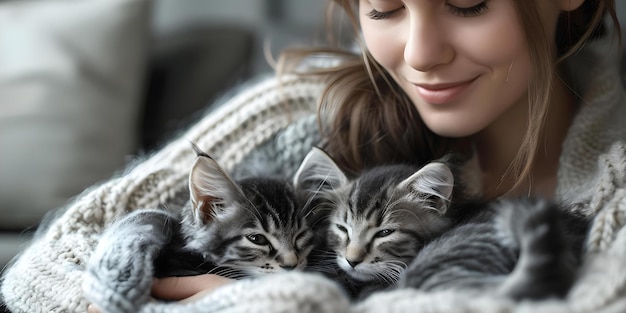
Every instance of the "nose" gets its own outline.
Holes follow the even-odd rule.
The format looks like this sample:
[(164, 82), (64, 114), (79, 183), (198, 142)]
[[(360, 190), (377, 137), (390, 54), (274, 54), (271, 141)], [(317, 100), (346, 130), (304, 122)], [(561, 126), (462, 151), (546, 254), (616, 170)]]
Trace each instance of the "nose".
[(454, 57), (454, 51), (448, 40), (445, 29), (437, 25), (435, 20), (425, 14), (421, 14), (418, 12), (410, 16), (410, 28), (405, 45), (404, 54), (404, 60), (410, 67), (422, 72), (426, 72), (439, 65), (451, 62)]
[(295, 268), (298, 264), (298, 257), (296, 253), (292, 251), (285, 253), (277, 259), (280, 264), (279, 266), (283, 269), (287, 270), (291, 270)]
[(365, 250), (362, 246), (357, 243), (353, 242), (352, 242), (347, 246), (345, 258), (349, 265), (353, 268), (362, 262), (365, 258), (366, 254)]
[(351, 267), (354, 268), (364, 260), (360, 259), (362, 260), (354, 260), (346, 259), (346, 260)]

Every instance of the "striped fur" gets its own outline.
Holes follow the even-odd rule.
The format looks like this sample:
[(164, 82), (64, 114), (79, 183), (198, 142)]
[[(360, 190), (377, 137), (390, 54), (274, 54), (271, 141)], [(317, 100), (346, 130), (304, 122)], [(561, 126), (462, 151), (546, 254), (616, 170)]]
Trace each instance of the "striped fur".
[(368, 281), (377, 280), (392, 283), (396, 281), (404, 269), (425, 243), (451, 225), (452, 221), (444, 215), (447, 204), (437, 192), (436, 188), (419, 190), (397, 187), (417, 171), (411, 166), (396, 165), (375, 168), (365, 173), (352, 183), (328, 193), (327, 198), (335, 204), (335, 210), (331, 213), (328, 234), (328, 243), (330, 248), (337, 253), (336, 261), (339, 267), (357, 281)]
[(354, 292), (361, 297), (375, 289), (397, 285), (398, 288), (415, 288), (428, 291), (447, 289), (491, 290), (514, 299), (531, 299), (565, 295), (573, 281), (588, 223), (584, 218), (568, 213), (555, 203), (536, 199), (511, 199), (487, 203), (470, 200), (463, 191), (462, 183), (453, 179), (460, 176), (457, 164), (451, 157), (419, 167), (408, 165), (388, 165), (372, 168), (353, 180), (348, 179), (323, 151), (313, 151), (314, 156), (307, 157), (311, 174), (307, 174), (306, 164), (301, 169), (302, 181), (308, 181), (308, 188), (317, 192), (331, 211), (329, 221), (327, 240), (336, 264), (346, 275)]
[(281, 179), (265, 177), (253, 177), (240, 180), (236, 182), (220, 167), (218, 163), (207, 155), (200, 153), (190, 175), (190, 202), (182, 211), (182, 218), (172, 242), (161, 255), (157, 263), (157, 272), (158, 276), (195, 274), (209, 272), (236, 278), (303, 268), (307, 265), (307, 257), (313, 247), (314, 235), (311, 225), (311, 216), (295, 193), (291, 183)]
[(556, 203), (540, 199), (517, 198), (500, 200), (485, 206), (480, 215), (471, 216), (468, 220), (456, 226), (426, 246), (418, 255), (410, 265), (399, 282), (399, 287), (409, 287), (427, 291), (457, 289), (494, 292), (517, 300), (526, 299), (539, 299), (565, 296), (574, 281), (582, 252), (582, 246), (588, 226), (585, 218), (568, 213)]
[(329, 214), (326, 240), (331, 256), (326, 258), (345, 278), (344, 282), (353, 294), (363, 294), (363, 288), (368, 289), (373, 284), (375, 288), (393, 285), (400, 277), (407, 266), (423, 246), (444, 231), (452, 226), (456, 213), (450, 210), (450, 199), (460, 197), (460, 193), (453, 195), (453, 169), (440, 162), (435, 162), (421, 168), (413, 165), (393, 165), (376, 167), (364, 172), (357, 179), (349, 180), (327, 155), (319, 149), (313, 149), (305, 159), (296, 176), (296, 187), (308, 190), (317, 199), (318, 207), (323, 207)]

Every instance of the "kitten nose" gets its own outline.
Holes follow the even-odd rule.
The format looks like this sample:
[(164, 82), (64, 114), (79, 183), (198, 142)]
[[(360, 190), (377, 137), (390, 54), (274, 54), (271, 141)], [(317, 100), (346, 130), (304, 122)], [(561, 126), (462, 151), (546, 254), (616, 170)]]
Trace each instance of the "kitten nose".
[(288, 252), (283, 255), (278, 257), (277, 260), (281, 268), (287, 270), (293, 270), (298, 264), (298, 256), (293, 252)]
[(351, 267), (354, 268), (363, 261), (361, 260), (352, 260), (346, 259), (346, 260)]
[(364, 248), (360, 245), (357, 243), (351, 242), (348, 246), (346, 250), (345, 258), (346, 260), (352, 268), (354, 268), (359, 264), (364, 261), (364, 260), (366, 256), (366, 252)]

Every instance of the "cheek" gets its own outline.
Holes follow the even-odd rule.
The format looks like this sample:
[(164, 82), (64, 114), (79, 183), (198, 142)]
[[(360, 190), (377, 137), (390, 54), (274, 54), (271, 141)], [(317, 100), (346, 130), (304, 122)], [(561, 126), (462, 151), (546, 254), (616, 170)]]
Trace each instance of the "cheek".
[(420, 247), (420, 243), (404, 236), (399, 236), (391, 240), (381, 243), (372, 250), (372, 256), (377, 257), (385, 261), (398, 261), (408, 263), (418, 254)]
[[(367, 50), (378, 63), (390, 72), (393, 72), (393, 69), (403, 64), (404, 60), (405, 39), (409, 29), (408, 23), (387, 23), (383, 21), (375, 21), (365, 17), (360, 18), (361, 29)], [(366, 12), (360, 12), (362, 17)]]
[[(488, 25), (471, 33), (462, 34), (457, 41), (457, 53), (469, 64), (468, 68), (477, 69), (481, 75), (479, 82), (474, 90), (465, 97), (460, 99), (455, 110), (448, 111), (432, 111), (430, 106), (426, 105), (423, 113), (418, 104), (418, 109), (431, 130), (441, 135), (453, 137), (462, 137), (470, 135), (496, 124), (500, 120), (508, 120), (510, 114), (504, 112), (518, 112), (526, 106), (527, 100), (528, 82), (531, 77), (531, 66), (526, 39), (513, 14), (509, 20), (504, 20)], [(414, 99), (415, 103), (422, 100)], [(483, 36), (476, 36), (480, 32)]]
[(518, 58), (527, 54), (527, 44), (525, 36), (514, 10), (501, 10), (498, 15), (483, 23), (468, 27), (456, 27), (457, 31), (451, 36), (450, 40), (453, 44), (457, 57), (464, 61), (496, 71), (506, 68)]

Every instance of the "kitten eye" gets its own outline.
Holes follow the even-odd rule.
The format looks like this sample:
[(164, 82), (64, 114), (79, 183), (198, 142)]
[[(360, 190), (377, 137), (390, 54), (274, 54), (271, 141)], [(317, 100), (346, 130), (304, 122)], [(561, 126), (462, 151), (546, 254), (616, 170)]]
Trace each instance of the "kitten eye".
[(395, 230), (389, 229), (384, 229), (380, 231), (378, 231), (375, 235), (375, 237), (379, 238), (388, 236), (389, 235), (396, 231)]
[(335, 224), (337, 228), (341, 231), (345, 233), (348, 233), (347, 229), (343, 226), (338, 224)]
[(309, 241), (310, 242), (313, 237), (312, 233), (308, 231), (302, 231), (298, 234), (297, 234), (294, 240), (294, 244), (296, 248), (306, 245)]
[(258, 234), (249, 234), (251, 235), (246, 235), (246, 238), (253, 243), (259, 245), (266, 245), (269, 243), (267, 239), (264, 235)]

